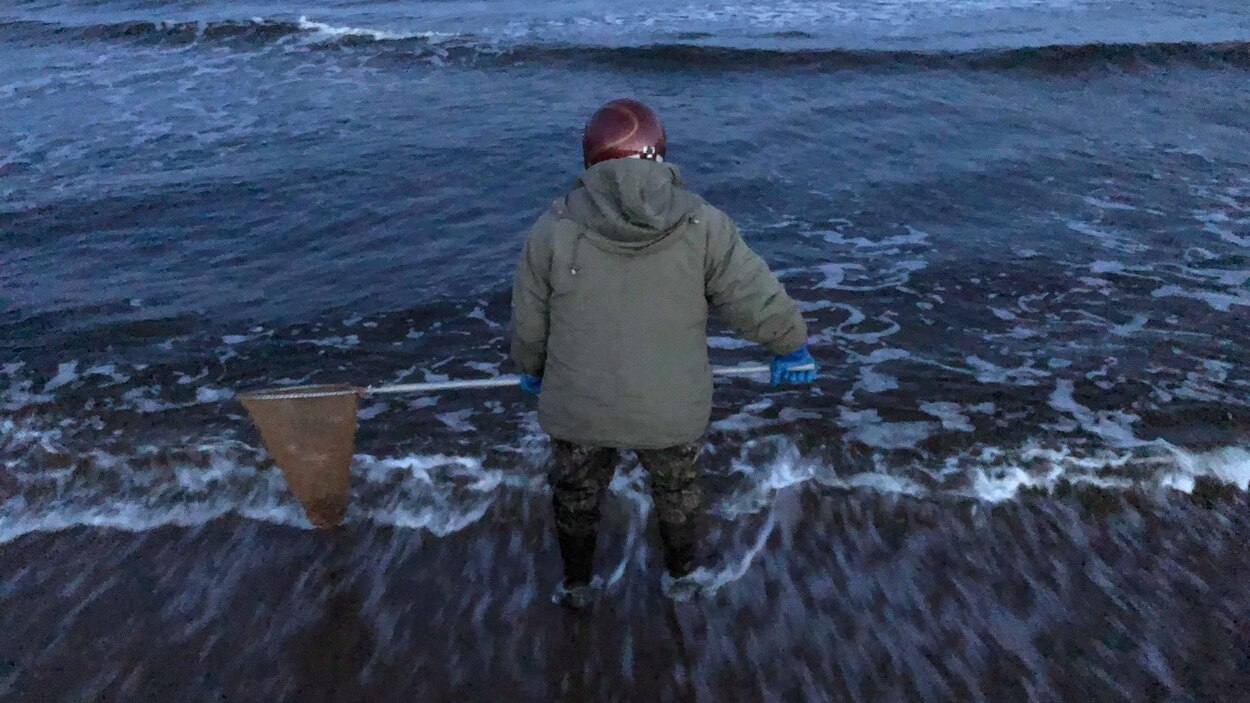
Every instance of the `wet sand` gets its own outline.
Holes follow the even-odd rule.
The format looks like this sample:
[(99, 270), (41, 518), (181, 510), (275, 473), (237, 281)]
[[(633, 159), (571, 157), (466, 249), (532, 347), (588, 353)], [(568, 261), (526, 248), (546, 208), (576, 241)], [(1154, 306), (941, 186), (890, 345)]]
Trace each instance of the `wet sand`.
[[(26, 536), (0, 547), (0, 571), (9, 575), (0, 594), (0, 698), (6, 701), (495, 701), (774, 701), (1240, 701), (1250, 680), (1250, 506), (1243, 492), (1212, 486), (1188, 496), (1073, 489), (1052, 497), (1029, 496), (994, 506), (801, 488), (784, 490), (766, 512), (713, 525), (714, 559), (737, 568), (762, 534), (763, 546), (739, 577), (697, 602), (672, 603), (659, 590), (655, 534), (638, 535), (642, 514), (617, 494), (610, 500), (599, 570), (607, 578), (623, 563), (624, 573), (589, 614), (572, 613), (550, 602), (558, 567), (542, 494), (510, 490), (476, 524), (444, 537), (399, 528), (358, 525), (322, 533), (228, 517), (195, 528), (163, 527), (140, 533), (87, 528)], [(646, 536), (624, 557), (631, 536)]]

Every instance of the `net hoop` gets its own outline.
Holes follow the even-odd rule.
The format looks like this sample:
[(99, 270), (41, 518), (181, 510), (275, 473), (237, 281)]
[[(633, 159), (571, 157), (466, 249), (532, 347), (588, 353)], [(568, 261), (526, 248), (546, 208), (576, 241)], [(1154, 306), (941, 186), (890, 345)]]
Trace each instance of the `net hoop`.
[(250, 391), (239, 394), (238, 399), (254, 401), (293, 400), (332, 397), (357, 394), (358, 390), (354, 387), (346, 384), (326, 384), (324, 385), (313, 385), (271, 388)]

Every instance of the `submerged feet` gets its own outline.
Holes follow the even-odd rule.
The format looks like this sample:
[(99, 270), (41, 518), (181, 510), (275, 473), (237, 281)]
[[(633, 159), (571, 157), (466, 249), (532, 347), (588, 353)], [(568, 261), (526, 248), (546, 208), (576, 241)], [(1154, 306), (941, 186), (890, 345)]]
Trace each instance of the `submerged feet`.
[(578, 612), (584, 612), (592, 610), (601, 589), (601, 581), (598, 577), (588, 583), (584, 582), (565, 582), (560, 584), (553, 595), (552, 602)]
[[(669, 570), (661, 575), (661, 588), (665, 596), (674, 601), (685, 602), (693, 600), (709, 590), (711, 582), (709, 569), (701, 567), (677, 576)], [(604, 586), (601, 578), (595, 577), (591, 582), (578, 582), (564, 581), (556, 589), (552, 596), (553, 603), (577, 612), (586, 612), (593, 609), (603, 590)]]
[(678, 602), (685, 602), (698, 598), (706, 589), (705, 569), (700, 568), (680, 576), (676, 576), (668, 572), (664, 573), (661, 578), (662, 590), (667, 597)]

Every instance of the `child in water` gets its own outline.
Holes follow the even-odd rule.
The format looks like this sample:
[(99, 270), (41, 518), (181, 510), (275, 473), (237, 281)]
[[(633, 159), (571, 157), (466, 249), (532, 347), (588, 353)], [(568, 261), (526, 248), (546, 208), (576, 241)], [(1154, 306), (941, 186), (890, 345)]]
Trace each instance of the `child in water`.
[(523, 372), (522, 388), (539, 396), (539, 422), (551, 439), (553, 464), (550, 475), (559, 545), (564, 564), (563, 601), (578, 608), (589, 604), (601, 499), (622, 450), (633, 450), (648, 474), (659, 520), (669, 586), (683, 587), (696, 564), (701, 505), (699, 457), (710, 417), (713, 385), (708, 358), (706, 329), (709, 310), (723, 316), (743, 336), (773, 351), (773, 383), (811, 383), (817, 373), (806, 343), (807, 329), (798, 309), (763, 260), (746, 245), (728, 216), (686, 189), (677, 168), (665, 162), (666, 134), (654, 113), (639, 101), (615, 100), (596, 111), (582, 135), (585, 170), (569, 194), (556, 200), (531, 228), (514, 277), (510, 354)]

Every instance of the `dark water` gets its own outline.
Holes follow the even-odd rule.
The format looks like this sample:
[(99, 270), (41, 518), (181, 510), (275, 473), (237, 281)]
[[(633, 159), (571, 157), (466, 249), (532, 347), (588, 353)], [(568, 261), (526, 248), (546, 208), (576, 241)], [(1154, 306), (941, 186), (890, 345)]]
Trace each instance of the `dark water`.
[[(0, 12), (0, 700), (161, 700), (1242, 701), (1250, 682), (1250, 221), (1250, 11), (1241, 0), (875, 0), (657, 3), (334, 2), (303, 9), (278, 3), (8, 2)], [(575, 618), (549, 602), (559, 573), (543, 478), (546, 449), (530, 401), (504, 391), (370, 401), (363, 407), (348, 525), (330, 534), (309, 528), (231, 395), (238, 388), (309, 382), (399, 382), (509, 374), (503, 341), (511, 269), (525, 226), (577, 176), (579, 125), (600, 102), (625, 94), (648, 99), (666, 119), (672, 157), (695, 189), (730, 213), (803, 304), (825, 372), (814, 390), (775, 392), (746, 379), (720, 384), (707, 461), (714, 560), (703, 601), (673, 604), (662, 595), (650, 505), (636, 464), (623, 465), (608, 502), (599, 572), (609, 586), (595, 614)], [(718, 364), (764, 360), (764, 355), (718, 329), (711, 343)]]

